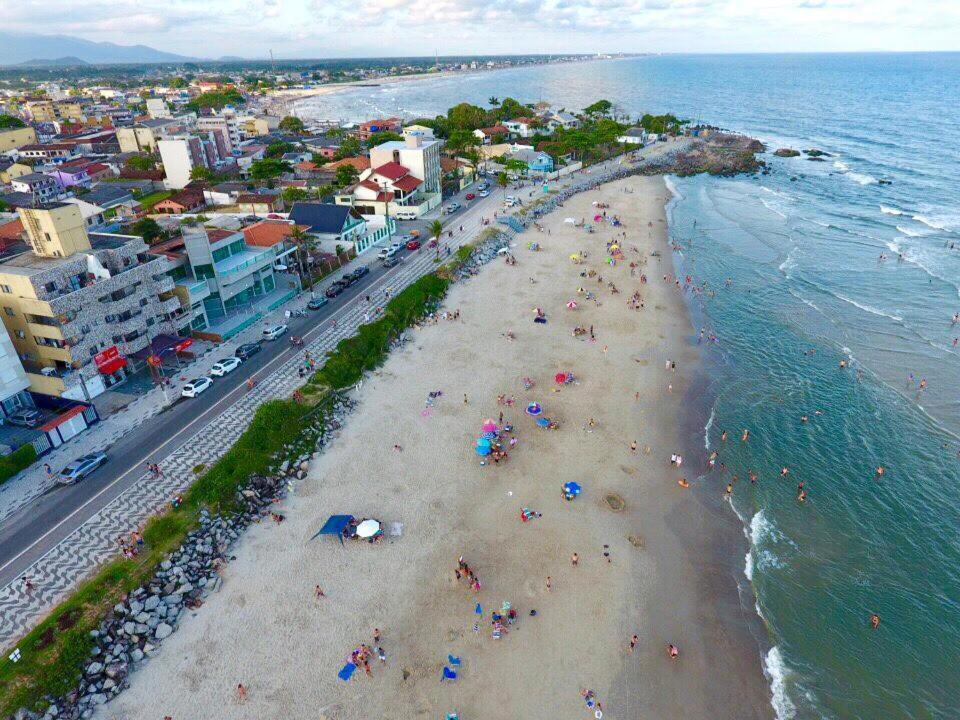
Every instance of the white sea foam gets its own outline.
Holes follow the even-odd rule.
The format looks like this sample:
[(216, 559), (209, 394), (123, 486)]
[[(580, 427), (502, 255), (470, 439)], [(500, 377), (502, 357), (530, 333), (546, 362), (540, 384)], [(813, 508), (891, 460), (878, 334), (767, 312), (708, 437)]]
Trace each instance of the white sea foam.
[(786, 220), (787, 215), (776, 207), (775, 205), (760, 197), (761, 202), (766, 208), (780, 217)]
[(778, 268), (789, 280), (790, 276), (790, 272), (796, 265), (796, 261), (792, 254), (797, 247), (793, 247), (788, 253), (784, 261), (779, 266)]
[(936, 219), (932, 219), (919, 214), (912, 216), (912, 219), (936, 230), (948, 230), (949, 228), (944, 220)]
[[(891, 319), (897, 322), (901, 322), (903, 321), (901, 317), (887, 313), (877, 308), (858, 302), (839, 293), (833, 293), (837, 298), (862, 310), (871, 314)], [(845, 348), (845, 352), (849, 349)]]
[(678, 200), (682, 200), (683, 196), (678, 190), (674, 184), (671, 180), (669, 176), (664, 176), (664, 182), (667, 188)]
[(879, 206), (881, 213), (896, 216), (903, 215), (903, 211), (890, 207), (882, 205)]
[(897, 242), (893, 241), (886, 241), (886, 245), (892, 253), (901, 254), (901, 246)]
[(748, 581), (753, 582), (753, 559), (752, 552), (748, 551), (745, 556), (745, 561), (744, 574)]
[(861, 185), (874, 184), (878, 182), (877, 178), (870, 175), (854, 172), (849, 172), (844, 175)]
[(849, 169), (849, 165), (840, 160), (836, 160), (833, 162), (833, 166), (842, 172), (847, 172)]
[(755, 548), (760, 546), (766, 538), (774, 539), (776, 535), (775, 527), (766, 517), (762, 508), (752, 518), (750, 522), (749, 538), (752, 546)]
[(710, 431), (714, 422), (716, 405), (714, 404), (711, 409), (709, 417), (704, 428), (704, 441), (705, 449), (710, 450)]
[(897, 224), (896, 229), (903, 234), (909, 237), (922, 237), (928, 233), (903, 226)]
[(796, 716), (796, 707), (787, 694), (786, 681), (790, 673), (783, 660), (779, 647), (773, 646), (763, 659), (763, 670), (770, 682), (772, 696), (771, 701), (777, 720), (790, 720)]

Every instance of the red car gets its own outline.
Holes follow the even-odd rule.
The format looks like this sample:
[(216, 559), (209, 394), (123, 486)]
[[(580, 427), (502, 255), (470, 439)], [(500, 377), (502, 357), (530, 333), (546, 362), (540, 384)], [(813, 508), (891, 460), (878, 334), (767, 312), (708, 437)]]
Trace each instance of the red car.
[(418, 250), (421, 246), (420, 241), (415, 239), (407, 241), (406, 245), (406, 249), (411, 251)]
[(465, 195), (465, 199), (469, 201), (473, 200), (476, 196), (475, 194), (471, 192), (472, 193), (468, 193)]

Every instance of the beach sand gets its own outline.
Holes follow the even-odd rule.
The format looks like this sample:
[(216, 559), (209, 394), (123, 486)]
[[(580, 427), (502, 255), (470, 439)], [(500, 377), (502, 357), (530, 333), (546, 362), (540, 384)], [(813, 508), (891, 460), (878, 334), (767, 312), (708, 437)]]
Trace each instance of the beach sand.
[[(677, 424), (699, 357), (682, 296), (662, 275), (671, 273), (664, 207), (669, 195), (660, 178), (630, 178), (578, 196), (517, 240), (515, 267), (498, 259), (475, 278), (452, 288), (444, 307), (462, 316), (425, 326), (355, 393), (360, 406), (283, 506), (284, 524), (265, 522), (247, 532), (224, 571), (224, 585), (166, 641), (160, 654), (132, 677), (130, 689), (98, 712), (98, 718), (326, 718), (330, 720), (440, 718), (456, 709), (463, 720), (591, 718), (579, 690), (594, 689), (608, 718), (766, 718), (772, 715), (757, 653), (740, 621), (729, 553), (744, 553), (733, 541), (714, 538), (716, 509), (676, 483), (704, 459), (687, 457), (682, 470), (670, 466), (669, 457), (685, 444)], [(592, 216), (591, 201), (604, 201), (625, 222), (625, 249), (637, 247), (646, 260), (647, 285), (631, 277), (626, 261), (610, 268), (604, 244), (622, 230), (605, 225), (592, 235), (563, 221)], [(403, 534), (376, 545), (327, 537), (309, 540), (329, 515), (341, 512), (403, 524)], [(505, 464), (481, 466), (473, 448), (482, 422), (502, 412), (520, 440)], [(380, 628), (387, 659), (344, 684), (336, 677), (353, 648), (372, 641), (373, 628)], [(499, 641), (491, 637), (490, 612), (508, 600), (520, 616)], [(461, 553), (483, 582), (479, 594), (453, 576)], [(522, 408), (535, 399), (560, 429), (540, 430)], [(439, 682), (449, 653), (462, 658), (459, 680)], [(583, 484), (583, 494), (571, 503), (561, 499), (561, 485), (569, 480)], [(573, 371), (578, 381), (555, 392), (553, 375)], [(593, 326), (597, 341), (571, 336), (574, 325)], [(641, 289), (646, 308), (633, 311), (626, 303), (634, 290)], [(518, 517), (523, 506), (543, 514), (525, 524)], [(548, 324), (533, 323), (535, 306), (547, 311)], [(584, 249), (589, 255), (582, 265), (572, 264), (569, 255)], [(234, 690), (242, 681), (250, 697), (238, 704)], [(435, 390), (444, 392), (425, 414), (425, 400)], [(513, 408), (497, 405), (500, 394), (517, 398)], [(667, 658), (667, 642), (679, 646), (679, 660)], [(580, 286), (598, 295), (596, 303), (577, 293)], [(578, 275), (592, 267), (604, 281)], [(524, 390), (522, 377), (535, 378), (536, 388)], [(540, 253), (525, 248), (530, 240), (542, 243)], [(627, 651), (632, 634), (640, 636), (636, 650)], [(722, 487), (699, 490), (719, 497)], [(313, 598), (318, 583), (327, 597)]]

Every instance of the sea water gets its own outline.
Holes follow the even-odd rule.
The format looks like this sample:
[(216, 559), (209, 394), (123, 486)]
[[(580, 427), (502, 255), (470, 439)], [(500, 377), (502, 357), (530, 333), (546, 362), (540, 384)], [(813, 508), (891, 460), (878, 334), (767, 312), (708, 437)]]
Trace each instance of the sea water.
[[(772, 172), (754, 177), (669, 179), (676, 196), (668, 208), (672, 240), (678, 245), (678, 271), (705, 289), (690, 299), (693, 322), (718, 338), (703, 345), (711, 378), (703, 421), (705, 453), (715, 448), (723, 465), (699, 481), (719, 494), (734, 474), (738, 477), (730, 509), (742, 518), (751, 550), (742, 563), (771, 638), (761, 661), (770, 681), (776, 715), (782, 718), (960, 718), (960, 350), (952, 318), (960, 309), (960, 54), (904, 54), (663, 56), (496, 71), (348, 91), (304, 102), (302, 114), (355, 120), (384, 115), (431, 116), (462, 100), (484, 105), (489, 97), (510, 96), (526, 102), (543, 99), (573, 110), (605, 97), (628, 114), (667, 112), (749, 133), (770, 147), (817, 148), (830, 154), (821, 161), (765, 156)], [(797, 483), (805, 482), (807, 502), (796, 500)], [(868, 625), (871, 612), (882, 617), (878, 631)]]

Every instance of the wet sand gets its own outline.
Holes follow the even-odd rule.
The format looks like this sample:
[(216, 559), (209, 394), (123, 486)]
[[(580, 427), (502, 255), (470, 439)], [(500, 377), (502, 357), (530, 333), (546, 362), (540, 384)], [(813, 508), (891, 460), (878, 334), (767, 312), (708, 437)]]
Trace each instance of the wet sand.
[[(702, 463), (679, 426), (696, 376), (698, 353), (681, 294), (661, 277), (671, 272), (664, 207), (669, 195), (660, 178), (631, 178), (579, 195), (518, 240), (513, 268), (498, 259), (474, 279), (453, 287), (443, 309), (461, 311), (461, 318), (424, 326), (355, 394), (360, 406), (283, 507), (287, 522), (254, 527), (236, 547), (221, 588), (165, 642), (161, 654), (133, 676), (130, 689), (96, 715), (102, 718), (326, 718), (330, 720), (436, 718), (456, 709), (463, 720), (590, 717), (579, 690), (592, 688), (604, 706), (603, 718), (769, 718), (772, 714), (757, 650), (740, 615), (731, 561), (742, 529), (710, 503), (676, 484)], [(378, 544), (311, 537), (329, 516), (338, 512), (403, 524), (403, 535)], [(502, 412), (520, 439), (506, 464), (481, 466), (473, 448), (483, 420)], [(373, 644), (373, 628), (380, 628), (388, 661), (344, 684), (335, 675), (359, 643)], [(563, 221), (593, 216), (592, 200), (608, 203), (625, 227), (602, 226), (592, 235)], [(490, 612), (506, 600), (520, 613), (501, 640), (491, 638)], [(479, 594), (453, 576), (461, 553), (483, 582)], [(610, 267), (604, 245), (624, 229), (627, 260)], [(560, 428), (540, 430), (522, 408), (535, 399)], [(439, 682), (449, 653), (462, 658), (457, 682)], [(577, 480), (585, 490), (573, 503), (562, 500), (561, 485)], [(552, 377), (559, 371), (574, 372), (578, 383), (556, 388)], [(596, 341), (571, 336), (573, 326), (594, 327)], [(629, 309), (627, 299), (639, 288), (645, 309)], [(523, 506), (543, 513), (539, 520), (520, 522)], [(250, 690), (245, 703), (234, 699), (238, 681)], [(682, 469), (669, 465), (672, 452), (685, 453)], [(534, 307), (545, 309), (548, 323), (534, 324)], [(680, 647), (679, 660), (666, 657), (667, 642)], [(589, 257), (578, 266), (568, 256), (584, 249)], [(513, 408), (497, 404), (501, 394), (516, 398)], [(631, 278), (628, 261), (647, 262)], [(597, 295), (595, 303), (577, 292), (580, 286)], [(525, 391), (522, 377), (534, 377), (537, 386)], [(636, 650), (627, 651), (632, 634), (640, 638)], [(542, 244), (540, 253), (526, 249), (530, 240)], [(579, 277), (592, 268), (604, 279)], [(428, 411), (427, 395), (442, 390)], [(327, 597), (313, 598), (319, 582)]]

